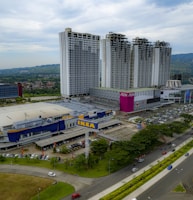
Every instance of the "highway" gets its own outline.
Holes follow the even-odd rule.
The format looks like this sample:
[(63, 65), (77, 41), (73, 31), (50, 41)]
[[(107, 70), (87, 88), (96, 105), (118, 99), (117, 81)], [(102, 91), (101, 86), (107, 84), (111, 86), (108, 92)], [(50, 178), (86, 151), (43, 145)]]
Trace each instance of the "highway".
[[(138, 195), (137, 200), (192, 200), (193, 198), (193, 155), (190, 155), (190, 156), (186, 158), (184, 162), (183, 162), (175, 168), (171, 170), (172, 171), (165, 176), (159, 181), (139, 196)], [(175, 187), (181, 183), (183, 183), (189, 186), (188, 191), (189, 189), (188, 193), (180, 193), (172, 192)]]
[[(134, 174), (131, 171), (131, 170), (133, 166), (131, 165), (130, 165), (117, 172), (111, 174), (111, 175), (97, 179), (94, 180), (92, 184), (87, 187), (82, 189), (79, 191), (78, 192), (83, 195), (82, 196), (80, 199), (95, 199), (95, 195), (97, 195), (103, 191), (111, 187), (117, 183), (120, 182), (126, 178)], [(137, 166), (140, 170), (141, 169), (145, 167), (150, 165), (149, 164), (163, 156), (161, 155), (162, 151), (159, 147), (158, 149), (148, 154), (145, 158), (145, 162), (141, 163), (138, 163)], [(177, 145), (179, 145), (189, 138), (192, 137), (191, 132), (192, 134), (192, 129), (185, 134), (177, 138), (172, 142), (176, 144)], [(165, 150), (170, 151), (172, 150), (170, 146), (168, 145), (164, 145), (163, 144), (162, 149), (167, 149)], [(70, 197), (67, 197), (62, 200), (70, 200)]]

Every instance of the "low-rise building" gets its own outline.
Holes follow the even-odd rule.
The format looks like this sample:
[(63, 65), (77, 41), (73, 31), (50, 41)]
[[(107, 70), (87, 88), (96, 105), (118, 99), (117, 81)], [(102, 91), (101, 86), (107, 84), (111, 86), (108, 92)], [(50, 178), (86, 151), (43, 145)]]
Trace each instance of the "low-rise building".
[(158, 107), (161, 106), (160, 97), (160, 90), (156, 88), (139, 88), (126, 90), (107, 88), (91, 88), (90, 90), (90, 94), (92, 98), (93, 98), (97, 101), (105, 102), (114, 103), (120, 111), (127, 112), (136, 112), (150, 109), (154, 107)]
[(15, 84), (16, 85), (10, 84), (0, 83), (0, 99), (5, 99), (16, 98), (20, 96), (22, 96), (22, 87), (21, 83)]

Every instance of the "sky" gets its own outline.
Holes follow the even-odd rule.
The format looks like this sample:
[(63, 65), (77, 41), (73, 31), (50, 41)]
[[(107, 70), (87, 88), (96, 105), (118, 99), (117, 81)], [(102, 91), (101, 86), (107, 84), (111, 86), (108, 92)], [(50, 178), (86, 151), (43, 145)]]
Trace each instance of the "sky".
[(110, 32), (124, 34), (130, 42), (137, 37), (146, 38), (151, 42), (160, 41), (164, 41), (169, 43), (172, 49), (172, 54), (193, 53), (193, 0), (6, 0), (0, 2), (0, 69), (6, 69), (20, 67), (28, 67), (49, 64), (60, 64), (59, 43), (59, 33), (65, 30), (68, 26), (75, 32), (88, 33), (101, 36), (102, 39)]

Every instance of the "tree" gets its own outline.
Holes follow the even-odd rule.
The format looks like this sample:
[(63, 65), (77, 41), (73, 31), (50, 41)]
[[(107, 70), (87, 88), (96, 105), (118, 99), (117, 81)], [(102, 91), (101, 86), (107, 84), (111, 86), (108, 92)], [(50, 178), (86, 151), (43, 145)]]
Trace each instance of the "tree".
[(170, 125), (169, 123), (169, 128), (174, 132), (172, 133), (177, 133), (178, 134), (182, 133), (187, 129), (189, 125), (185, 122), (181, 122), (177, 121), (179, 122), (174, 121), (174, 123), (173, 121)]
[(60, 150), (61, 153), (65, 154), (69, 153), (69, 149), (64, 145), (63, 145)]
[(4, 156), (0, 155), (0, 162), (2, 162), (6, 161), (6, 158)]
[(185, 113), (182, 113), (180, 116), (184, 118), (184, 122), (188, 124), (193, 120), (193, 116), (189, 114)]
[(50, 164), (51, 164), (54, 169), (58, 163), (58, 159), (56, 157), (52, 157), (50, 160)]
[(96, 141), (93, 141), (91, 144), (91, 150), (93, 154), (101, 157), (104, 156), (105, 152), (107, 152), (109, 146), (108, 142), (104, 139), (100, 139)]
[(92, 154), (89, 154), (89, 155), (87, 162), (88, 162), (87, 165), (88, 163), (88, 168), (93, 168), (99, 161), (98, 157)]
[(88, 167), (87, 162), (87, 160), (84, 154), (81, 154), (77, 156), (74, 161), (74, 165), (77, 170), (82, 170)]
[(173, 136), (173, 132), (170, 128), (168, 124), (161, 124), (157, 125), (159, 124), (153, 124), (155, 125), (150, 125), (146, 128), (148, 129), (154, 133), (157, 134), (158, 138), (163, 138), (161, 139), (165, 140), (164, 136), (168, 136), (172, 137)]
[(112, 172), (117, 170), (121, 168), (123, 166), (124, 166), (130, 162), (133, 161), (133, 157), (131, 157), (125, 149), (120, 149), (117, 145), (115, 148), (111, 150), (106, 152), (105, 155), (106, 160), (108, 161), (107, 164), (107, 168), (111, 167), (110, 168), (111, 173)]

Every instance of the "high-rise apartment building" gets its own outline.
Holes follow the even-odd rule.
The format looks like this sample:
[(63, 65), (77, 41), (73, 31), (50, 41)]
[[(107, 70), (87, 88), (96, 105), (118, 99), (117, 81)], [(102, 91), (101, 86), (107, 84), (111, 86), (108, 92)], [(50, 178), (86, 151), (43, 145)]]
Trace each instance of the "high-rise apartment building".
[(169, 79), (170, 81), (170, 70), (171, 52), (171, 48), (169, 44), (169, 43), (157, 41), (158, 42), (155, 42), (153, 50), (153, 59), (152, 76), (152, 86), (164, 86)]
[(106, 39), (101, 40), (101, 49), (102, 69), (102, 81), (101, 86), (104, 87), (110, 88), (125, 89), (129, 89), (130, 87), (130, 44), (125, 36), (126, 35), (111, 33), (110, 31), (110, 33), (106, 35)]
[(85, 33), (72, 32), (71, 28), (66, 28), (64, 32), (59, 33), (60, 55), (60, 73), (61, 95), (65, 97), (84, 95), (89, 94), (89, 88), (99, 87), (100, 83), (100, 66), (99, 68), (100, 62), (100, 36), (91, 34)]
[(132, 88), (138, 88), (151, 87), (152, 79), (152, 71), (153, 51), (153, 46), (147, 39), (143, 38), (134, 38), (132, 44), (131, 63), (131, 75), (130, 84)]

